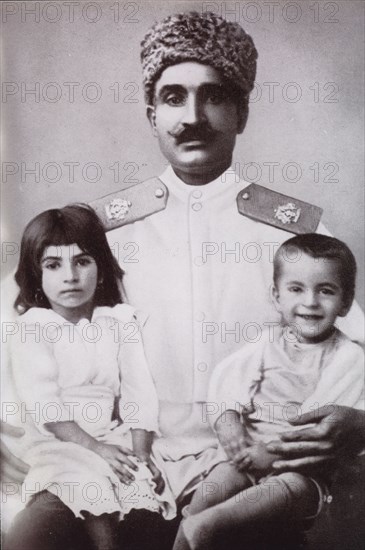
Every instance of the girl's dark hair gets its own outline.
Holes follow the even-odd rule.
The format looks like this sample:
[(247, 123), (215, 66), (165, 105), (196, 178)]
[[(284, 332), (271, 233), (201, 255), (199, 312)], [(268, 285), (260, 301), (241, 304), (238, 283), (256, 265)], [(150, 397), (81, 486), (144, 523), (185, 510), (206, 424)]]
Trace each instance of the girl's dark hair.
[(20, 290), (14, 305), (18, 312), (23, 313), (32, 307), (51, 308), (50, 304), (42, 289), (42, 280), (41, 259), (45, 249), (50, 246), (59, 246), (77, 244), (81, 250), (93, 257), (97, 265), (99, 282), (96, 289), (94, 301), (94, 306), (112, 306), (122, 302), (119, 286), (122, 280), (123, 272), (112, 253), (106, 238), (103, 226), (93, 209), (87, 205), (82, 203), (69, 205), (63, 208), (44, 211), (29, 222), (24, 231), (21, 243), (20, 258), (15, 278)]
[(343, 294), (344, 305), (350, 307), (354, 298), (357, 266), (354, 255), (345, 243), (333, 237), (315, 233), (298, 235), (284, 242), (277, 251), (274, 258), (274, 283), (277, 287), (278, 280), (281, 274), (281, 269), (284, 261), (288, 261), (288, 255), (294, 254), (299, 259), (297, 252), (304, 253), (314, 258), (328, 260), (335, 260), (338, 264), (338, 271), (341, 283)]

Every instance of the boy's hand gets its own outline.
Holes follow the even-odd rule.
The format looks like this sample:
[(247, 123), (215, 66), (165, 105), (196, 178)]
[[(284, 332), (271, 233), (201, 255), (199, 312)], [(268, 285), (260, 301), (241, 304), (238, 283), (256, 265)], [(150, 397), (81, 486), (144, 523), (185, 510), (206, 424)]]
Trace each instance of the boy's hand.
[(231, 464), (233, 464), (237, 471), (242, 472), (249, 469), (251, 465), (252, 461), (247, 446), (243, 437), (238, 437), (240, 438), (229, 441), (226, 441), (222, 446), (229, 459)]
[(266, 444), (262, 442), (258, 442), (251, 446), (247, 449), (247, 453), (251, 460), (248, 470), (257, 471), (263, 474), (270, 472), (273, 468), (273, 464), (279, 457), (275, 455), (268, 451)]
[(136, 471), (139, 469), (134, 462), (129, 459), (127, 455), (134, 455), (133, 451), (125, 447), (98, 442), (98, 443), (94, 451), (107, 461), (122, 483), (129, 485), (136, 479), (130, 471), (130, 469)]

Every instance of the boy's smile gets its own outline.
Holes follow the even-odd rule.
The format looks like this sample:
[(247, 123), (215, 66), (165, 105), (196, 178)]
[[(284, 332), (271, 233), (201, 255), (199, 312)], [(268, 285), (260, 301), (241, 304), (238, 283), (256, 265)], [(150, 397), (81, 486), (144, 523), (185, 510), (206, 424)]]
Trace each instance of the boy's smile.
[(280, 275), (278, 279), (277, 286), (273, 288), (273, 295), (275, 306), (282, 316), (282, 320), (285, 325), (293, 326), (297, 333), (299, 341), (310, 343), (325, 339), (330, 333), (337, 316), (344, 316), (347, 312), (347, 308), (344, 304), (343, 293), (340, 278), (338, 274), (338, 261), (321, 258), (313, 258), (303, 252), (296, 262), (281, 259)]

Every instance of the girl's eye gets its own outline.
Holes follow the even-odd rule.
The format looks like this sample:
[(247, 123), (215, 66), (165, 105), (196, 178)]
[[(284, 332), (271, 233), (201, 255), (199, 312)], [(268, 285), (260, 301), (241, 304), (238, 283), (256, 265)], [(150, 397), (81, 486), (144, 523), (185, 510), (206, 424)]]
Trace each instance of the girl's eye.
[(82, 257), (84, 258), (80, 258), (77, 260), (77, 264), (83, 267), (86, 266), (90, 265), (93, 261), (91, 258), (87, 257)]
[(56, 261), (52, 261), (54, 262), (51, 262), (44, 264), (44, 268), (50, 270), (55, 270), (59, 268), (60, 266), (60, 262)]

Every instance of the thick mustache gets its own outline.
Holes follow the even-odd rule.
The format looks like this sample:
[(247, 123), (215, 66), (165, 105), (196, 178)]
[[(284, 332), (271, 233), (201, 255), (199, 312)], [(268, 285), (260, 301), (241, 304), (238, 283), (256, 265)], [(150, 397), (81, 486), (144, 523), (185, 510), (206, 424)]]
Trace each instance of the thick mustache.
[(215, 132), (208, 126), (199, 126), (194, 127), (181, 127), (174, 131), (168, 133), (175, 138), (178, 143), (183, 143), (189, 141), (200, 140), (204, 141), (214, 136)]

